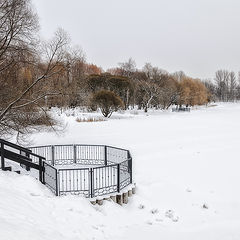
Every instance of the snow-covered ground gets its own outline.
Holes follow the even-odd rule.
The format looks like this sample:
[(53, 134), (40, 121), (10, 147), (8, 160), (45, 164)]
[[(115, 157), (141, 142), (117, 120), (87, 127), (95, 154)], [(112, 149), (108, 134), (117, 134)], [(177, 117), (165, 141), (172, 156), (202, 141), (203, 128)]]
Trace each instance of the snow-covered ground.
[(149, 239), (208, 240), (240, 240), (240, 166), (239, 148), (240, 140), (240, 104), (219, 104), (214, 107), (196, 109), (188, 113), (178, 113), (155, 111), (150, 111), (147, 115), (141, 112), (133, 111), (123, 114), (114, 114), (112, 120), (97, 122), (77, 122), (75, 118), (89, 117), (88, 113), (69, 113), (60, 115), (67, 124), (65, 132), (61, 134), (43, 132), (32, 136), (35, 145), (76, 143), (105, 144), (129, 149), (133, 157), (134, 180), (137, 184), (137, 194), (130, 198), (129, 204), (122, 207), (114, 203), (105, 201), (103, 206), (92, 206), (88, 200), (77, 196), (56, 197), (47, 189), (33, 178), (29, 176), (0, 171), (0, 240), (7, 240), (39, 240), (110, 239), (141, 240)]

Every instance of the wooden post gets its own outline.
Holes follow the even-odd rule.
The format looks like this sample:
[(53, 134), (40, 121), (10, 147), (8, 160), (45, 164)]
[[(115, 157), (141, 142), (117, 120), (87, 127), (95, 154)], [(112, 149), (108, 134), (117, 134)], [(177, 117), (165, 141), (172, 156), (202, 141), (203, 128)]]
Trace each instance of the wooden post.
[(132, 197), (132, 190), (129, 190), (128, 193), (128, 197)]
[(42, 184), (43, 182), (43, 167), (42, 164), (43, 166), (42, 162), (42, 158), (39, 158), (39, 180)]
[(97, 204), (99, 205), (103, 205), (103, 199), (97, 199)]
[(45, 184), (46, 183), (45, 180), (45, 163), (43, 160), (42, 165), (42, 169), (43, 167), (42, 172), (42, 183)]
[(118, 194), (117, 196), (116, 194), (116, 202), (120, 205), (122, 205), (123, 204), (122, 199), (122, 194)]
[(117, 202), (116, 197), (117, 196), (111, 196), (109, 197), (113, 200), (112, 201), (116, 203)]
[(128, 192), (122, 194), (123, 202), (125, 204), (129, 203), (128, 202)]
[[(26, 152), (25, 156), (26, 154), (26, 158), (27, 156), (30, 160), (30, 156), (29, 153)], [(28, 166), (26, 166), (26, 171), (30, 171), (30, 167)]]
[(90, 200), (91, 204), (96, 205), (96, 200)]
[(4, 154), (4, 143), (1, 143), (1, 167), (3, 171), (5, 167)]

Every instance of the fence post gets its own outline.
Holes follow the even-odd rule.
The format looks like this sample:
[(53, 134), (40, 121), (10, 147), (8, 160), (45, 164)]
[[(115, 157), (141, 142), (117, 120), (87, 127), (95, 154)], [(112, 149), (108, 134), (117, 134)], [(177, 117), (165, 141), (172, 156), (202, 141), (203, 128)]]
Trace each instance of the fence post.
[(76, 155), (76, 145), (74, 143), (73, 148), (73, 158), (75, 164), (77, 162)]
[(43, 160), (42, 165), (43, 169), (42, 170), (42, 181), (44, 182), (42, 182), (45, 186), (45, 163)]
[(94, 196), (94, 185), (93, 172), (93, 168), (91, 168), (89, 169), (90, 177), (90, 197), (93, 198)]
[[(26, 166), (26, 171), (30, 171), (30, 167), (28, 166)], [(26, 152), (26, 157), (30, 158), (30, 154)]]
[[(27, 152), (20, 150), (19, 154), (23, 156), (25, 156), (29, 158), (30, 161), (30, 154)], [(23, 164), (21, 164), (19, 165), (27, 171), (30, 171), (30, 167)]]
[(132, 183), (132, 158), (129, 151), (127, 152), (128, 160), (128, 172), (130, 175), (130, 183)]
[(42, 165), (43, 161), (42, 163), (42, 158), (39, 158), (39, 180), (42, 184), (43, 182), (43, 171), (42, 167), (44, 167)]
[(56, 196), (59, 196), (59, 180), (58, 182), (59, 178), (59, 173), (57, 169), (55, 171), (56, 185)]
[(127, 152), (128, 166), (128, 172), (129, 174), (131, 170), (130, 165), (130, 161), (129, 161), (131, 158), (130, 152), (128, 150)]
[(120, 192), (120, 164), (117, 164), (117, 192)]
[(4, 154), (4, 143), (1, 143), (1, 167), (3, 171), (5, 167)]
[(129, 166), (130, 180), (131, 185), (132, 183), (132, 158), (130, 158), (129, 163), (128, 162)]
[(104, 146), (104, 156), (105, 166), (107, 166), (107, 159), (108, 161), (107, 156), (107, 146)]
[(52, 144), (51, 148), (52, 154), (52, 165), (54, 166), (55, 159), (54, 152), (54, 146)]

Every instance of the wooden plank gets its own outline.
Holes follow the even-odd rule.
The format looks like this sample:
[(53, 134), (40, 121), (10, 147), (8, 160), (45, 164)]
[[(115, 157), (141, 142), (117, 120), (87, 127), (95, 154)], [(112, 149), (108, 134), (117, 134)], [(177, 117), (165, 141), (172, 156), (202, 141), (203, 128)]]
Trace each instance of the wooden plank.
[(12, 147), (12, 148), (20, 150), (24, 152), (32, 152), (32, 151), (28, 149), (12, 143), (2, 139), (0, 139), (0, 143), (2, 143), (7, 146)]
[[(8, 150), (4, 149), (4, 156), (5, 158), (21, 164), (23, 164), (31, 168), (33, 168), (39, 170), (40, 168), (41, 167), (37, 164), (31, 162), (31, 159), (16, 153), (12, 152)], [(1, 151), (0, 153), (1, 155)]]

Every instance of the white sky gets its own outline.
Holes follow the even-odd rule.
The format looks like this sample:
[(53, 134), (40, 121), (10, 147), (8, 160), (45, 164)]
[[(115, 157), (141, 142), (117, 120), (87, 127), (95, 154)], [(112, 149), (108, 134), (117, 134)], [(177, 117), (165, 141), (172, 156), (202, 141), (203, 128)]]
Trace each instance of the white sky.
[(187, 74), (193, 77), (208, 78), (212, 78), (216, 70), (222, 68), (236, 71), (240, 71), (240, 0), (32, 0), (40, 18), (41, 29), (41, 33), (44, 38), (50, 38), (58, 27), (64, 28), (70, 35), (73, 43), (81, 46), (87, 56), (87, 61), (97, 64), (105, 69), (116, 66), (120, 62), (126, 61), (130, 56), (136, 61), (138, 68), (142, 67), (144, 63), (150, 62), (154, 65), (171, 72), (182, 70)]

